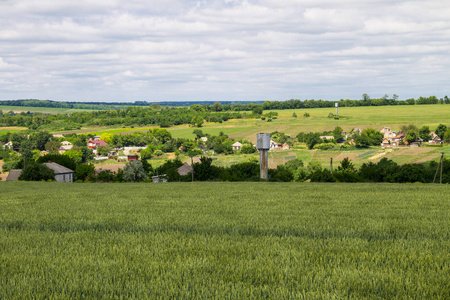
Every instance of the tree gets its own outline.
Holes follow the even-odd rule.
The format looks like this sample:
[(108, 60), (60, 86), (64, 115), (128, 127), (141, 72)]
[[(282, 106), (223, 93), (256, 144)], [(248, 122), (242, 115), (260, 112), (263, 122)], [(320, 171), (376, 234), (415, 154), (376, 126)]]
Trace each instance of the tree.
[(146, 160), (151, 159), (153, 152), (153, 150), (149, 147), (146, 148), (141, 150), (140, 151), (140, 155), (142, 160)]
[(256, 115), (261, 115), (263, 112), (263, 107), (259, 105), (257, 106), (252, 109), (252, 113)]
[(429, 127), (427, 126), (422, 126), (419, 131), (419, 137), (424, 141), (428, 141), (430, 138), (430, 132), (431, 134)]
[(246, 154), (251, 154), (256, 152), (256, 148), (251, 144), (249, 143), (244, 143), (241, 147), (241, 153)]
[(61, 145), (61, 142), (54, 140), (49, 140), (45, 145), (45, 149), (50, 152), (53, 153), (57, 153)]
[(369, 101), (370, 100), (370, 96), (366, 93), (365, 92), (362, 96), (363, 101)]
[(34, 149), (43, 150), (45, 150), (45, 146), (48, 141), (52, 139), (53, 135), (45, 131), (39, 131), (30, 134), (29, 139), (32, 143)]
[(109, 146), (98, 146), (97, 150), (97, 154), (103, 156), (107, 156), (109, 154), (110, 150), (111, 150)]
[(41, 181), (54, 180), (54, 175), (55, 177), (54, 171), (49, 168), (43, 164), (37, 163), (38, 162), (29, 161), (23, 169), (21, 175), (19, 176), (19, 180), (32, 181)]
[(143, 165), (141, 161), (129, 161), (131, 162), (127, 163), (123, 169), (123, 177), (125, 181), (132, 182), (140, 182), (148, 179), (148, 177), (144, 170)]
[(205, 135), (203, 134), (202, 130), (198, 129), (195, 129), (193, 132), (193, 134), (197, 137), (195, 138), (199, 139)]
[(447, 126), (443, 124), (439, 124), (437, 128), (435, 130), (435, 134), (439, 136), (441, 139), (442, 141), (444, 138), (444, 136), (447, 130)]
[(100, 140), (102, 140), (108, 144), (110, 144), (112, 142), (113, 134), (108, 133), (104, 133), (100, 135)]
[(87, 164), (83, 163), (76, 166), (74, 174), (75, 179), (78, 180), (84, 181), (94, 177), (95, 168), (93, 164)]
[(338, 143), (342, 142), (344, 140), (344, 136), (341, 134), (343, 130), (341, 127), (337, 126), (337, 128), (336, 126), (332, 133), (334, 138), (335, 142)]
[(62, 155), (55, 153), (50, 153), (36, 159), (38, 160), (36, 161), (40, 163), (54, 162), (72, 170), (75, 170), (77, 165), (75, 161), (70, 157), (66, 155)]
[(409, 144), (415, 142), (417, 140), (417, 136), (415, 131), (413, 130), (411, 130), (406, 134), (405, 139), (408, 143)]

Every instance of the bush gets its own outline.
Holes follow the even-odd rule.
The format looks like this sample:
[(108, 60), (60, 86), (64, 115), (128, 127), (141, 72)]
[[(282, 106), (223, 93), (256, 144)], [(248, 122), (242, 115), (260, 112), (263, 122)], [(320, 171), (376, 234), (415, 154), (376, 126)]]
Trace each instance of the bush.
[(21, 175), (19, 176), (19, 180), (32, 181), (43, 181), (54, 180), (55, 175), (53, 170), (52, 170), (43, 164), (38, 163), (30, 161), (31, 162), (27, 162), (25, 167), (22, 171)]

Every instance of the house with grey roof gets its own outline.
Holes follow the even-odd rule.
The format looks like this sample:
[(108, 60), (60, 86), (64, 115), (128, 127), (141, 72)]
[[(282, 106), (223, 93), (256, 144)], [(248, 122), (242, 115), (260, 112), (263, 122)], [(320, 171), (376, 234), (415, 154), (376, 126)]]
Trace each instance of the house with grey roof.
[(18, 180), (20, 175), (21, 175), (22, 171), (21, 169), (11, 169), (7, 177), (6, 181), (16, 181)]
[(57, 163), (51, 162), (43, 164), (55, 172), (55, 181), (60, 182), (73, 182), (73, 175), (74, 171), (63, 166)]
[(177, 173), (178, 172), (180, 176), (184, 176), (188, 175), (188, 174), (193, 172), (193, 167), (189, 165), (186, 163), (184, 163), (183, 166), (182, 166), (177, 169)]

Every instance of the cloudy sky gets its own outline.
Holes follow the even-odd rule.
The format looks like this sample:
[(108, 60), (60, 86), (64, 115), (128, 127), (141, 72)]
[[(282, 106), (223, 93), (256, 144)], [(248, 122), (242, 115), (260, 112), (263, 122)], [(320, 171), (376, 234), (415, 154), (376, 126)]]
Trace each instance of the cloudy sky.
[(450, 0), (407, 1), (397, 0), (207, 0), (200, 1), (181, 0), (0, 0), (0, 100), (28, 98), (79, 101), (248, 100), (324, 99), (328, 100), (359, 99), (364, 92), (373, 98), (396, 94), (402, 99), (433, 95), (440, 97), (450, 94)]

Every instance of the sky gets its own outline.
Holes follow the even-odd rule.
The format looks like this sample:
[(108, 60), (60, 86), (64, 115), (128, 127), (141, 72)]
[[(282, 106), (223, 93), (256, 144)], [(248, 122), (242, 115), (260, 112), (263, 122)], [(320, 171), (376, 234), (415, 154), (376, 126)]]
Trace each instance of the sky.
[(0, 99), (49, 99), (63, 101), (242, 101), (304, 99), (361, 99), (364, 92), (373, 98), (396, 94), (402, 99), (434, 95), (439, 98), (450, 94), (450, 0), (409, 1), (393, 0), (205, 0), (201, 1), (181, 0), (0, 0)]

